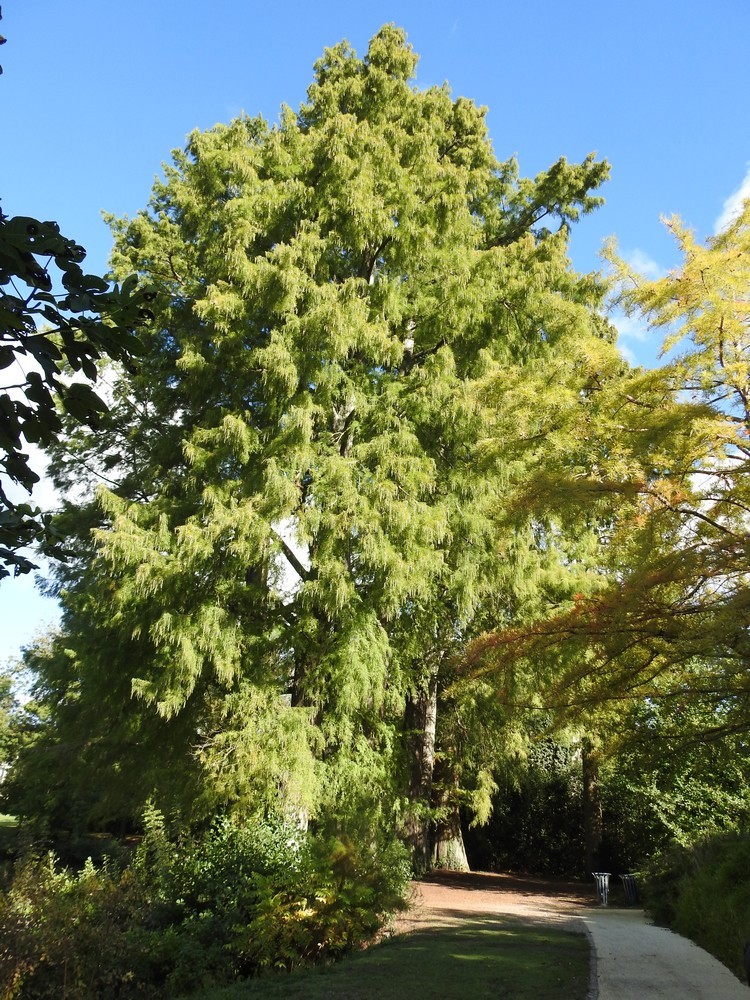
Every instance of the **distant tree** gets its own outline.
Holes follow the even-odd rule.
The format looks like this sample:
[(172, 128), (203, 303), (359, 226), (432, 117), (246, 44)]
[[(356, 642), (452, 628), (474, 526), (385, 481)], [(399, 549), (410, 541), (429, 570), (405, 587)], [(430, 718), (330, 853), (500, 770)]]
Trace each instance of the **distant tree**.
[(0, 675), (0, 781), (4, 777), (11, 761), (15, 757), (18, 741), (16, 734), (16, 722), (20, 707), (15, 688), (15, 679), (12, 670), (4, 670)]
[(608, 836), (620, 845), (620, 849), (631, 852), (630, 864), (639, 865), (672, 843), (688, 846), (720, 833), (750, 829), (750, 778), (747, 772), (748, 734), (723, 732), (721, 739), (712, 737), (722, 726), (722, 709), (717, 712), (711, 699), (702, 699), (696, 692), (690, 697), (637, 703), (625, 716), (621, 730), (603, 767), (602, 780)]
[(557, 438), (540, 442), (532, 473), (519, 485), (518, 504), (539, 514), (552, 505), (572, 524), (596, 529), (600, 543), (590, 586), (551, 614), (540, 615), (534, 622), (486, 634), (469, 649), (466, 664), (470, 676), (500, 677), (510, 700), (525, 702), (526, 677), (535, 677), (536, 697), (563, 717), (606, 727), (636, 699), (681, 706), (694, 701), (697, 710), (682, 713), (686, 745), (750, 733), (750, 691), (746, 674), (750, 647), (750, 201), (726, 230), (701, 245), (676, 218), (668, 223), (682, 251), (682, 265), (665, 277), (651, 282), (634, 273), (609, 249), (619, 286), (619, 302), (658, 328), (666, 328), (668, 360), (658, 369), (619, 372), (598, 364), (589, 369), (589, 397), (558, 412)]
[[(26, 217), (9, 218), (0, 212), (0, 368), (7, 375), (0, 391), (0, 474), (30, 494), (40, 477), (30, 466), (25, 444), (49, 447), (63, 427), (56, 400), (75, 419), (95, 428), (106, 405), (91, 387), (97, 378), (96, 360), (105, 357), (127, 364), (142, 349), (133, 329), (150, 315), (144, 304), (151, 293), (138, 287), (135, 277), (127, 280), (120, 286), (81, 270), (85, 249), (61, 235), (57, 224)], [(52, 555), (61, 556), (63, 539), (52, 526), (51, 517), (29, 503), (9, 498), (6, 485), (0, 480), (0, 577), (29, 572), (36, 564), (21, 550), (37, 542)], [(56, 293), (50, 267), (53, 262), (60, 273), (62, 291)], [(80, 372), (87, 381), (71, 381), (67, 374)]]

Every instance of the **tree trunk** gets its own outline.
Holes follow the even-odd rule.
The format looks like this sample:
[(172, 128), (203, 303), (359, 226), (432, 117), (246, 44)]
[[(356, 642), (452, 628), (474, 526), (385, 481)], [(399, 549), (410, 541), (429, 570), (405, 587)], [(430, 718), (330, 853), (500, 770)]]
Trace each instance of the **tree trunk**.
[(458, 774), (452, 768), (441, 788), (439, 805), (443, 807), (444, 813), (436, 828), (432, 859), (435, 867), (459, 871), (469, 871), (470, 869), (463, 840), (457, 792), (458, 786)]
[(583, 811), (586, 875), (599, 870), (602, 838), (602, 809), (600, 797), (598, 756), (590, 740), (586, 739), (582, 742), (583, 802)]
[(413, 863), (416, 871), (426, 871), (430, 866), (431, 853), (430, 832), (431, 826), (430, 815), (435, 755), (435, 743), (437, 712), (438, 669), (432, 669), (426, 685), (406, 700), (405, 724), (409, 749), (409, 787), (410, 809), (405, 822), (405, 835), (412, 852)]

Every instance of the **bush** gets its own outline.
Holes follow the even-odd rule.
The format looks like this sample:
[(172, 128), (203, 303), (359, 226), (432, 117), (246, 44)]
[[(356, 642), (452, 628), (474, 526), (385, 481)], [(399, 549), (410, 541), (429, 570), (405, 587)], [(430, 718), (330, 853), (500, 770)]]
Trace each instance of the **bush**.
[(525, 767), (495, 775), (498, 788), (492, 799), (493, 811), (485, 827), (465, 828), (464, 835), (467, 852), (472, 869), (531, 872), (558, 877), (580, 875), (583, 855), (582, 801), (580, 765), (569, 749), (549, 740), (545, 740), (532, 746)]
[(368, 938), (381, 926), (387, 914), (402, 904), (408, 872), (401, 847), (364, 847), (342, 840), (317, 841), (282, 825), (256, 823), (241, 829), (221, 822), (199, 840), (170, 841), (160, 814), (152, 810), (147, 818), (146, 834), (128, 867), (88, 863), (76, 874), (61, 869), (53, 856), (26, 859), (18, 865), (9, 889), (0, 899), (0, 989), (3, 1000), (66, 996), (72, 1000), (115, 996), (122, 998), (186, 994), (270, 968), (291, 970), (301, 965), (334, 959)]
[(645, 904), (655, 921), (670, 927), (699, 944), (744, 979), (743, 958), (744, 942), (750, 935), (750, 834), (730, 834), (712, 838), (690, 847), (674, 847), (650, 866), (645, 875)]
[(54, 855), (43, 858), (29, 858), (19, 865), (9, 891), (0, 898), (0, 984), (3, 999), (14, 997), (34, 998), (59, 997), (94, 998), (118, 994), (122, 997), (155, 995), (138, 974), (138, 949), (127, 933), (128, 924), (142, 903), (142, 887), (126, 875), (114, 874), (106, 865), (97, 870), (90, 862), (77, 874), (58, 870)]
[(258, 900), (257, 915), (248, 929), (248, 951), (254, 966), (292, 969), (298, 965), (337, 958), (373, 936), (382, 927), (386, 914), (404, 906), (404, 893), (410, 874), (405, 848), (395, 843), (377, 850), (363, 849), (345, 838), (335, 838), (313, 846), (302, 878), (296, 884), (276, 890), (273, 877), (258, 880), (261, 893)]

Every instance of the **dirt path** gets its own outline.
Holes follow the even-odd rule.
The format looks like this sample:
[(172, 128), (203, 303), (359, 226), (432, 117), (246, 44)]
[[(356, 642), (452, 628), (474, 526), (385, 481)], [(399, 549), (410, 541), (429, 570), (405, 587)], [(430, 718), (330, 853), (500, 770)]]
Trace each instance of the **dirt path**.
[(518, 916), (531, 921), (577, 926), (579, 912), (596, 903), (594, 889), (580, 883), (556, 882), (528, 876), (518, 877), (504, 874), (437, 872), (418, 882), (412, 883), (413, 899), (410, 910), (397, 920), (397, 931), (404, 932), (455, 923), (464, 914), (472, 912)]
[(609, 908), (599, 908), (593, 884), (557, 882), (542, 879), (497, 874), (440, 872), (414, 884), (412, 907), (397, 922), (396, 931), (406, 933), (432, 927), (455, 925), (473, 913), (514, 916), (530, 923), (550, 924), (587, 933), (592, 943), (592, 973), (590, 999), (603, 1000), (748, 1000), (748, 988), (714, 958), (691, 942), (665, 929), (650, 925), (642, 910), (620, 908), (616, 889)]

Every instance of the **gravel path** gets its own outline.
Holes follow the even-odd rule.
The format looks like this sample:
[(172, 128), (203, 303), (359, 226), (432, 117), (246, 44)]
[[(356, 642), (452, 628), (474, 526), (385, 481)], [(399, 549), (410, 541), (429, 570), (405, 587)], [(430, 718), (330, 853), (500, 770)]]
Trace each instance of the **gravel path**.
[(475, 913), (502, 914), (518, 917), (529, 923), (553, 924), (574, 931), (585, 931), (591, 939), (593, 956), (590, 1000), (736, 1000), (750, 1000), (748, 988), (712, 956), (685, 938), (649, 923), (642, 910), (598, 906), (593, 884), (551, 882), (547, 880), (496, 874), (440, 872), (414, 884), (412, 905), (408, 913), (399, 919), (396, 930), (407, 933), (431, 927), (454, 925)]
[(647, 921), (642, 910), (620, 910), (599, 908), (585, 913), (582, 919), (591, 937), (596, 958), (595, 974), (592, 978), (597, 987), (597, 1000), (639, 1000), (643, 998), (664, 998), (668, 1000), (748, 1000), (750, 992), (724, 965), (692, 942), (664, 928), (654, 926)]

